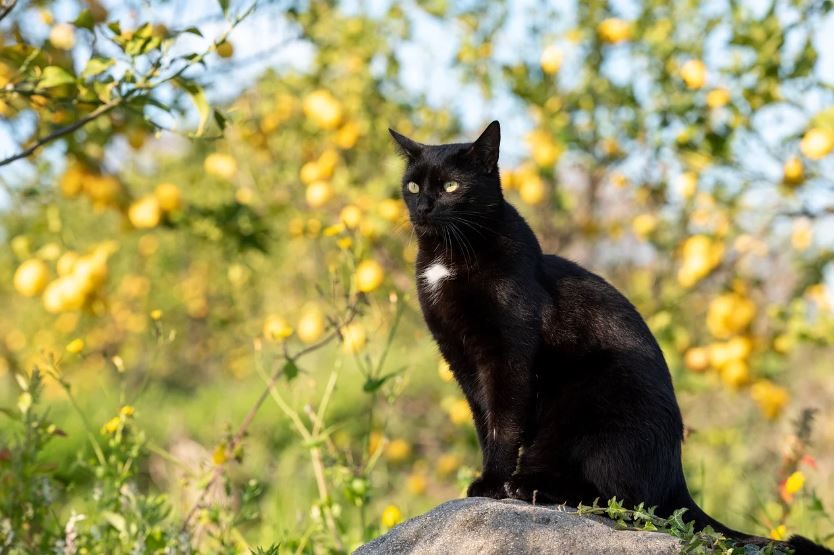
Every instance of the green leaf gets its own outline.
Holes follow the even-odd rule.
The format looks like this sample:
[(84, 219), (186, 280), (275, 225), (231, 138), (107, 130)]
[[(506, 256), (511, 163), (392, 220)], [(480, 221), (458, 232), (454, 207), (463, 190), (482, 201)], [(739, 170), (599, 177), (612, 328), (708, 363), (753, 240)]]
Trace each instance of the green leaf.
[(283, 372), (288, 381), (290, 381), (296, 377), (299, 373), (299, 369), (294, 360), (288, 359), (285, 363), (283, 368)]
[(43, 88), (48, 88), (74, 83), (76, 78), (73, 75), (63, 68), (58, 66), (48, 66), (43, 69), (41, 78), (38, 84)]
[(102, 515), (106, 521), (118, 531), (122, 534), (127, 534), (127, 525), (126, 520), (123, 516), (113, 512), (107, 511), (103, 511)]
[(394, 377), (400, 373), (405, 370), (405, 366), (394, 371), (379, 377), (375, 378), (368, 378), (363, 385), (363, 391), (369, 393), (376, 391), (390, 379)]
[(203, 135), (210, 112), (209, 104), (205, 96), (204, 89), (198, 84), (180, 79), (179, 83), (182, 88), (186, 90), (191, 97), (199, 113), (199, 121), (197, 129), (193, 136), (199, 137)]
[(218, 0), (218, 4), (219, 4), (224, 15), (228, 14), (229, 4), (229, 0)]
[(94, 29), (95, 22), (89, 9), (82, 10), (73, 23), (74, 27), (87, 29), (91, 31)]
[(227, 123), (227, 119), (220, 111), (215, 109), (214, 112), (214, 119), (220, 129), (221, 133), (224, 131)]
[(114, 64), (115, 60), (111, 58), (93, 57), (88, 62), (81, 74), (81, 78), (87, 78), (101, 74)]
[(200, 37), (204, 37), (201, 31), (196, 27), (195, 26), (191, 26), (180, 32), (184, 33), (188, 33), (196, 35)]

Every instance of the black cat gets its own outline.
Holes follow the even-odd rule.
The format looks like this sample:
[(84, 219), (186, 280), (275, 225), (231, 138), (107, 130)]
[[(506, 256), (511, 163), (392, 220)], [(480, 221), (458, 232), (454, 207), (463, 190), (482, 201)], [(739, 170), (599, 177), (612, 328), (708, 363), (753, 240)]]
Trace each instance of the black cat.
[[(537, 239), (520, 214), (503, 199), (498, 168), (500, 128), (495, 120), (473, 144), (422, 145), (389, 129), (407, 162), (401, 186), (419, 244), (416, 267), (418, 295), (424, 318), (470, 404), (483, 454), (483, 474), (469, 486), (467, 495), (575, 504), (618, 497), (629, 505), (644, 502), (665, 516), (684, 506), (697, 527), (710, 526), (732, 537), (749, 541), (765, 541), (730, 529), (705, 514), (693, 501), (686, 486), (681, 461), (683, 425), (670, 374), (659, 346), (635, 307), (604, 279), (561, 257), (543, 254)], [(800, 553), (833, 553), (796, 535), (788, 543)]]

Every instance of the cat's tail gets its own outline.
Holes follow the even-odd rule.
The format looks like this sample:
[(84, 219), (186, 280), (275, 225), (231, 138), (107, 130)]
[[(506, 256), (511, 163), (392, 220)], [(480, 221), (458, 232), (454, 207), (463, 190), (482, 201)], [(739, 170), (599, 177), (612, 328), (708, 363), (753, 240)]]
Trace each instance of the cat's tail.
[[(684, 519), (685, 521), (694, 520), (696, 529), (701, 529), (708, 526), (728, 537), (742, 542), (757, 545), (765, 545), (774, 541), (774, 540), (737, 531), (712, 518), (703, 511), (687, 493), (684, 503), (678, 505), (687, 509)], [(794, 555), (834, 555), (834, 552), (802, 536), (796, 535), (790, 537), (786, 543), (789, 548), (793, 550)]]

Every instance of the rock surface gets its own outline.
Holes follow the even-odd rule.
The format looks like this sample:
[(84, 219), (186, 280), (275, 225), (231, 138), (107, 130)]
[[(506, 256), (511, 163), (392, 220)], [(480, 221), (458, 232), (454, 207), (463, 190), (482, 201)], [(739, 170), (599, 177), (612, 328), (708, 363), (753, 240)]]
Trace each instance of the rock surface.
[(575, 515), (573, 509), (560, 506), (534, 506), (521, 501), (507, 499), (465, 498), (447, 502), (422, 515), (402, 523), (385, 534), (359, 548), (354, 554), (360, 555), (441, 554), (468, 555), (508, 554), (518, 555), (549, 554), (591, 555), (608, 554), (678, 554), (680, 549), (677, 540), (669, 535), (653, 532), (617, 531), (608, 519)]

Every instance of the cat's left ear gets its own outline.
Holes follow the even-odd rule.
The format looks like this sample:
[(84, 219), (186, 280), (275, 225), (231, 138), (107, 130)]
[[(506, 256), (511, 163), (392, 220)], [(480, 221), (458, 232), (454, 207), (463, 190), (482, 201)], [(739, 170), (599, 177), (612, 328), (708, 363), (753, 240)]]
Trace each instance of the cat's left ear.
[(470, 147), (468, 152), (472, 155), (476, 156), (479, 160), (486, 168), (490, 172), (496, 169), (499, 156), (500, 138), (500, 125), (497, 120), (490, 123), (480, 136)]
[(388, 130), (393, 139), (397, 142), (400, 153), (407, 158), (413, 161), (418, 159), (421, 155), (425, 145), (417, 142), (405, 136), (390, 128)]

